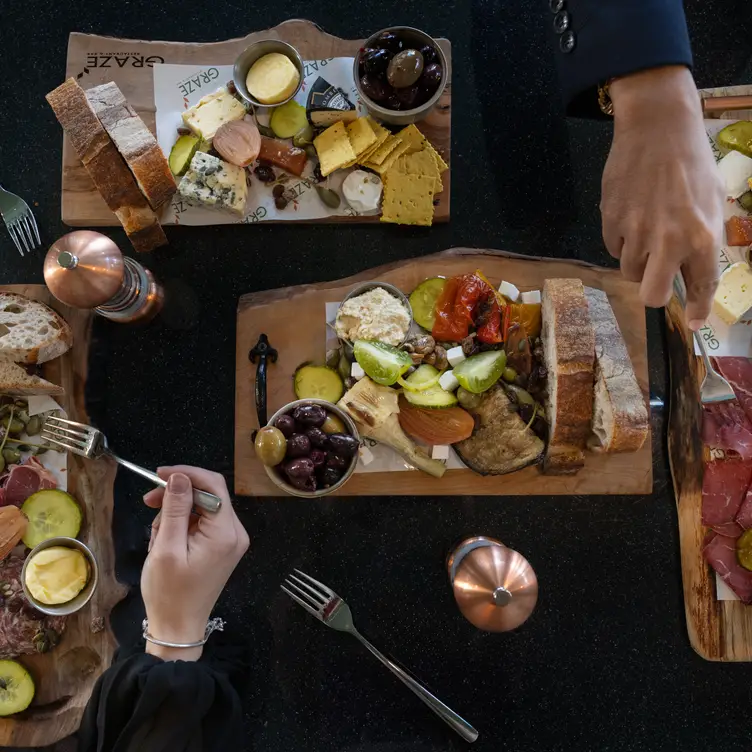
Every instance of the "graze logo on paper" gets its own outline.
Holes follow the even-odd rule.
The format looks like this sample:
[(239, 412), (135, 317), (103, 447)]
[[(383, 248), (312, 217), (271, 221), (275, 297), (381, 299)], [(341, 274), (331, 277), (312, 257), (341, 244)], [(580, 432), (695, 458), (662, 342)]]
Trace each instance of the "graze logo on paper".
[(210, 67), (177, 83), (177, 85), (184, 100), (197, 92), (199, 92), (208, 85), (213, 85), (220, 75), (217, 67)]
[(314, 74), (325, 68), (334, 58), (327, 58), (327, 59), (307, 61), (303, 61), (304, 69), (304, 79), (307, 79)]
[(100, 69), (107, 68), (114, 69), (137, 68), (151, 68), (156, 64), (161, 64), (165, 62), (163, 57), (156, 55), (145, 56), (143, 54), (131, 52), (120, 52), (108, 53), (96, 52), (94, 53), (87, 53), (84, 67), (82, 72), (77, 75), (77, 79), (81, 79), (84, 75), (88, 75), (92, 69)]

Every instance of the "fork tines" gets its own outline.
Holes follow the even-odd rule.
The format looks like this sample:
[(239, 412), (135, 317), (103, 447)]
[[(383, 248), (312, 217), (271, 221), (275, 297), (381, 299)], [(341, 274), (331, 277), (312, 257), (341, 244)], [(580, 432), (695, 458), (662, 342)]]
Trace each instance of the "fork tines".
[(337, 598), (336, 594), (329, 588), (300, 570), (294, 569), (300, 578), (292, 574), (287, 577), (281, 589), (301, 606), (317, 618), (323, 619), (326, 607), (332, 600)]
[(76, 453), (84, 454), (89, 450), (94, 430), (84, 424), (53, 416), (49, 416), (44, 423), (41, 434), (41, 438)]
[(17, 220), (10, 222), (6, 222), (7, 228), (20, 254), (24, 257), (24, 250), (29, 253), (40, 245), (41, 241), (35, 217), (26, 204), (23, 215)]

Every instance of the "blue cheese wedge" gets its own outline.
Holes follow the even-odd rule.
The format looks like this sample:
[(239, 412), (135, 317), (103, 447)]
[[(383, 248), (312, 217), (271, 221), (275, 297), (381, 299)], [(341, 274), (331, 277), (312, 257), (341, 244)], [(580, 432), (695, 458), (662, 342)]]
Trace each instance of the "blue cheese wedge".
[(221, 125), (227, 122), (242, 119), (246, 114), (246, 109), (234, 96), (229, 93), (225, 87), (220, 87), (218, 90), (200, 99), (198, 103), (184, 112), (182, 118), (185, 125), (198, 136), (207, 141), (211, 141)]
[(752, 270), (748, 264), (742, 262), (733, 264), (722, 273), (718, 287), (714, 297), (713, 312), (728, 325), (736, 324), (752, 307)]
[(243, 168), (227, 163), (218, 158), (203, 152), (196, 152), (186, 173), (178, 185), (178, 194), (191, 204), (228, 211), (240, 217), (244, 216), (247, 193), (246, 173)]

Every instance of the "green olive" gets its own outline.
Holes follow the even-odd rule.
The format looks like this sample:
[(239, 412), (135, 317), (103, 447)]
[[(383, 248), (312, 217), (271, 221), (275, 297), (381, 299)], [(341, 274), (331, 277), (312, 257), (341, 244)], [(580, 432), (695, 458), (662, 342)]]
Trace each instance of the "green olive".
[(324, 433), (329, 434), (334, 434), (347, 433), (347, 431), (344, 423), (338, 416), (331, 413), (327, 413), (327, 417), (321, 427)]
[(31, 417), (26, 425), (26, 431), (27, 435), (32, 436), (37, 435), (41, 431), (42, 423), (41, 419), (39, 415), (35, 415)]
[(21, 458), (21, 452), (17, 449), (6, 446), (2, 451), (2, 456), (6, 464), (13, 464), (19, 462)]
[(276, 427), (268, 426), (259, 430), (256, 436), (254, 444), (257, 457), (265, 465), (269, 467), (273, 467), (279, 464), (284, 460), (287, 448), (287, 441), (283, 433)]
[(15, 417), (11, 420), (10, 414), (2, 419), (2, 425), (8, 430), (9, 434), (19, 434), (24, 431), (25, 427), (24, 423), (20, 420), (16, 419)]
[(506, 382), (513, 383), (517, 377), (517, 371), (511, 367), (506, 367), (502, 374), (502, 377)]
[(302, 148), (313, 143), (314, 135), (313, 129), (310, 125), (306, 125), (293, 136), (293, 144), (295, 147)]
[(459, 402), (462, 407), (469, 410), (475, 409), (480, 406), (482, 399), (482, 395), (470, 392), (462, 387), (460, 387), (457, 391), (456, 395)]

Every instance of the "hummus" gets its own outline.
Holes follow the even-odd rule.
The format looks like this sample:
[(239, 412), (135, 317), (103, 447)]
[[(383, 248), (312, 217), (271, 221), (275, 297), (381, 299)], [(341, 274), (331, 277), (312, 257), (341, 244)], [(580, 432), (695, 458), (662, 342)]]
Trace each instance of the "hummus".
[(38, 552), (28, 563), (25, 575), (25, 582), (29, 592), (38, 602), (50, 605), (58, 605), (72, 600), (85, 586), (89, 577), (89, 566), (87, 560), (79, 550), (60, 546), (54, 546)]
[(335, 325), (336, 332), (340, 338), (353, 342), (357, 339), (379, 341), (394, 346), (400, 346), (410, 328), (411, 316), (401, 301), (382, 288), (377, 287), (369, 291), (345, 301), (338, 310)]

